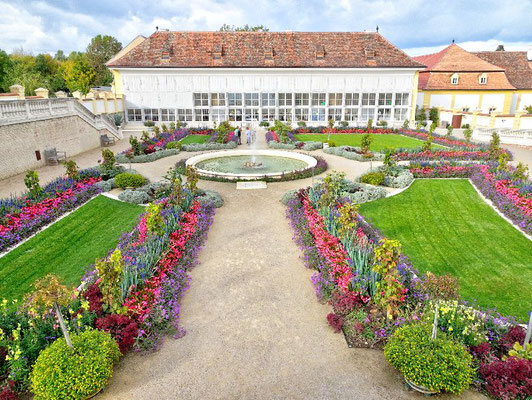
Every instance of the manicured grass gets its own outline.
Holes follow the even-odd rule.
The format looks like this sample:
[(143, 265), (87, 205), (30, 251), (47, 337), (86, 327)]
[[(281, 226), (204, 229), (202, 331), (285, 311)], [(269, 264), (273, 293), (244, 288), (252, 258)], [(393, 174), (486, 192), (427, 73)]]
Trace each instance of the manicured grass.
[(179, 141), (182, 144), (188, 144), (199, 143), (201, 144), (207, 142), (210, 137), (209, 135), (189, 135)]
[[(372, 134), (373, 141), (370, 147), (370, 150), (377, 151), (384, 150), (388, 148), (417, 148), (422, 147), (423, 141), (401, 135), (389, 134)], [(363, 134), (330, 134), (330, 140), (332, 141), (338, 146), (343, 146), (343, 145), (360, 147)], [(327, 141), (328, 135), (326, 134), (300, 134), (295, 135), (296, 139), (303, 141), (317, 141), (322, 142)], [(433, 145), (433, 148), (444, 149), (444, 147), (439, 145)]]
[(437, 274), (451, 273), (459, 278), (461, 296), (470, 301), (477, 299), (479, 305), (488, 308), (496, 307), (499, 312), (525, 319), (532, 308), (532, 243), (501, 217), (478, 195), (468, 180), (416, 180), (410, 188), (398, 195), (361, 205), (361, 213), (376, 225), (389, 238), (397, 239), (402, 243), (404, 252), (420, 272), (432, 271)]
[(57, 274), (68, 286), (78, 286), (88, 264), (94, 263), (96, 258), (105, 256), (110, 248), (114, 248), (121, 234), (132, 229), (136, 224), (138, 215), (143, 211), (143, 207), (121, 202), (102, 196), (98, 196), (74, 212), (38, 234), (0, 259), (0, 298), (21, 299), (25, 293), (31, 291), (33, 282), (49, 273)]

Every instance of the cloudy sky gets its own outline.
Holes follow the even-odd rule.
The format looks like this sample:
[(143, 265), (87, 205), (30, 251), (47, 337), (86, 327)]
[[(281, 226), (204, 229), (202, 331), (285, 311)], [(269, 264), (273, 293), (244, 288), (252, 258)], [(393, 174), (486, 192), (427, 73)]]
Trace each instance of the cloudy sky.
[(125, 45), (138, 34), (149, 35), (154, 31), (156, 26), (173, 30), (218, 30), (222, 24), (239, 25), (247, 24), (254, 25), (263, 24), (272, 31), (353, 31), (374, 30), (377, 25), (384, 36), (411, 55), (417, 55), (438, 51), (454, 40), (468, 50), (494, 50), (498, 44), (504, 44), (507, 50), (527, 50), (532, 47), (532, 0), (306, 0), (157, 0), (153, 1), (135, 0), (0, 0), (2, 19), (0, 39), (0, 48), (9, 52), (21, 48), (34, 54), (42, 52), (54, 53), (58, 48), (67, 53), (74, 50), (83, 51), (92, 37), (98, 34), (108, 34), (116, 37)]

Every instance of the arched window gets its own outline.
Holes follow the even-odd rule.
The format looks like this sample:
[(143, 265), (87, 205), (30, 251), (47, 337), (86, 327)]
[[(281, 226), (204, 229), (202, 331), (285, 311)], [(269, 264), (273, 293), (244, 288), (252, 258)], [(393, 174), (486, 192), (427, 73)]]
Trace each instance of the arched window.
[(458, 81), (459, 77), (457, 73), (454, 73), (451, 77), (451, 84), (456, 85), (458, 84)]

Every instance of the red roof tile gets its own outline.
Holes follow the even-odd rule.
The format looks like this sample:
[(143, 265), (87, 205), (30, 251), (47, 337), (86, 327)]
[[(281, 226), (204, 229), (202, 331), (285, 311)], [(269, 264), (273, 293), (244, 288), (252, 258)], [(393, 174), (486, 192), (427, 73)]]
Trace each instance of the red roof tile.
[[(472, 53), (466, 51), (455, 44), (453, 44), (437, 53), (422, 56), (414, 57), (415, 60), (426, 65), (426, 69), (420, 72), (419, 76), (418, 87), (421, 90), (510, 90), (515, 88), (509, 81), (502, 67), (495, 65), (483, 59)], [(451, 77), (454, 73), (458, 73), (459, 79), (457, 85), (451, 84)], [(487, 78), (486, 84), (480, 84), (479, 81), (480, 74), (486, 74)]]
[(301, 67), (324, 68), (388, 68), (392, 67), (407, 68), (421, 68), (425, 66), (417, 62), (377, 33), (341, 32), (181, 32), (159, 31), (153, 34), (121, 57), (108, 63), (108, 67), (158, 68), (162, 67), (189, 68), (211, 67), (226, 68), (280, 68)]
[(527, 58), (527, 52), (495, 51), (488, 52), (477, 52), (473, 54), (487, 61), (504, 69), (510, 83), (517, 89), (532, 89), (532, 66)]

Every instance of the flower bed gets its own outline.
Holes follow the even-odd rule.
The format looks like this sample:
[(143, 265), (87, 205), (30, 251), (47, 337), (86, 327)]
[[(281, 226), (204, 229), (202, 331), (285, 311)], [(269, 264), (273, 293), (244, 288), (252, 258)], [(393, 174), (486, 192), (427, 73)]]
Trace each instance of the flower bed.
[(346, 146), (342, 146), (338, 147), (331, 147), (324, 149), (324, 153), (340, 156), (348, 159), (362, 162), (367, 161), (380, 161), (384, 159), (385, 155), (379, 152), (374, 152), (364, 153), (360, 147)]
[(266, 139), (269, 148), (276, 149), (282, 149), (287, 150), (298, 149), (306, 151), (312, 151), (317, 150), (323, 148), (323, 142), (303, 141), (297, 141), (294, 136), (294, 132), (288, 132), (287, 134), (289, 141), (288, 143), (281, 143), (279, 137), (275, 131), (266, 131)]
[[(180, 302), (190, 282), (189, 271), (196, 263), (198, 253), (205, 239), (214, 215), (214, 203), (205, 198), (205, 193), (198, 193), (199, 197), (194, 196), (188, 185), (173, 193), (180, 193), (172, 200), (166, 198), (149, 206), (146, 213), (141, 215), (136, 228), (121, 237), (115, 249), (109, 252), (109, 256), (93, 264), (82, 279), (82, 289), (77, 291), (66, 308), (65, 322), (71, 332), (80, 332), (95, 328), (110, 332), (124, 353), (133, 347), (138, 350), (155, 348), (165, 334), (172, 334), (176, 337), (183, 336), (184, 330), (179, 326)], [(0, 306), (0, 350), (6, 352), (8, 358), (0, 359), (2, 378), (7, 377), (17, 391), (29, 390), (29, 374), (40, 352), (46, 348), (62, 335), (52, 310), (39, 310), (27, 305), (21, 308), (14, 302), (11, 306), (5, 300)], [(76, 385), (84, 385), (81, 381), (72, 383), (74, 391)]]
[(532, 234), (532, 182), (516, 175), (516, 168), (509, 166), (504, 170), (499, 170), (499, 163), (461, 165), (421, 163), (423, 164), (410, 164), (410, 170), (416, 178), (470, 178), (472, 182), (483, 195), (492, 201), (495, 207), (527, 234)]
[[(330, 303), (333, 311), (326, 318), (335, 332), (343, 332), (350, 346), (382, 348), (400, 327), (405, 327), (400, 334), (405, 340), (394, 341), (395, 348), (388, 346), (386, 356), (398, 369), (404, 360), (403, 370), (413, 363), (419, 363), (409, 370), (408, 378), (435, 391), (445, 390), (459, 393), (472, 383), (473, 368), (469, 360), (460, 370), (463, 376), (455, 378), (453, 374), (446, 374), (444, 368), (454, 368), (457, 360), (473, 359), (474, 365), (480, 365), (480, 372), (475, 379), (477, 387), (500, 399), (513, 398), (525, 398), (529, 393), (532, 376), (532, 360), (523, 359), (523, 353), (514, 352), (504, 361), (515, 341), (522, 343), (525, 331), (512, 321), (492, 312), (479, 311), (457, 300), (458, 294), (448, 278), (429, 275), (418, 278), (411, 264), (401, 252), (399, 243), (385, 238), (357, 213), (357, 206), (344, 200), (338, 188), (339, 183), (334, 176), (325, 180), (323, 184), (300, 191), (287, 201), (287, 216), (295, 232), (294, 239), (302, 250), (306, 266), (315, 270), (312, 280), (318, 299)], [(430, 356), (430, 326), (434, 318), (436, 300), (440, 305), (437, 327), (446, 342), (438, 351), (445, 358), (440, 358), (440, 374), (435, 375), (419, 357), (426, 350)], [(409, 339), (407, 331), (429, 332), (424, 346), (417, 338)], [(402, 342), (411, 343), (414, 353), (408, 353)], [(503, 387), (504, 381), (511, 381), (512, 388)], [(515, 373), (518, 364), (522, 370), (520, 374)], [(463, 354), (457, 358), (451, 354)], [(512, 392), (515, 397), (506, 397)]]
[(393, 157), (398, 161), (429, 161), (433, 160), (450, 161), (469, 161), (473, 160), (486, 161), (490, 160), (490, 155), (488, 151), (467, 151), (461, 150), (439, 151), (408, 150), (404, 149), (402, 150), (398, 150)]
[(14, 245), (67, 212), (81, 205), (101, 191), (95, 184), (101, 180), (99, 173), (96, 169), (82, 171), (80, 180), (75, 180), (68, 178), (60, 178), (45, 186), (39, 198), (35, 199), (27, 194), (21, 197), (0, 200), (0, 253)]

